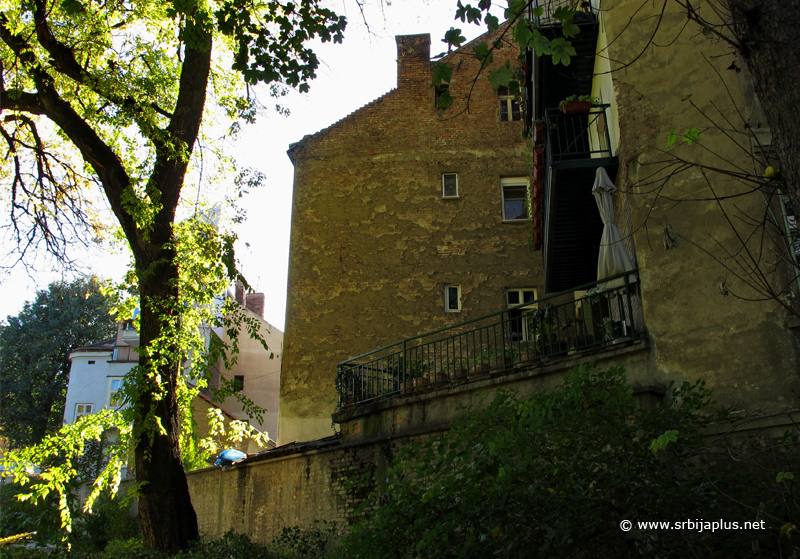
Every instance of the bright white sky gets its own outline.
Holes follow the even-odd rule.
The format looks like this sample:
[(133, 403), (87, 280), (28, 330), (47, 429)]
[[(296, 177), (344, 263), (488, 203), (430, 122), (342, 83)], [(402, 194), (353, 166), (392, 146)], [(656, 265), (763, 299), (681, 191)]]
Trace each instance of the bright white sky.
[[(266, 185), (246, 196), (242, 204), (248, 212), (246, 223), (237, 230), (240, 240), (237, 251), (245, 276), (255, 289), (265, 293), (265, 319), (280, 329), (284, 328), (293, 178), (293, 167), (286, 153), (289, 145), (334, 123), (396, 86), (396, 52), (395, 35), (431, 33), (431, 54), (435, 55), (447, 49), (441, 39), (451, 26), (461, 28), (466, 38), (471, 40), (481, 33), (479, 26), (453, 21), (456, 0), (396, 0), (381, 7), (377, 2), (367, 2), (365, 9), (371, 33), (367, 32), (355, 2), (347, 0), (345, 4), (337, 4), (337, 10), (345, 13), (349, 21), (343, 45), (321, 44), (317, 52), (322, 64), (308, 94), (294, 92), (280, 101), (291, 110), (291, 116), (284, 117), (274, 113), (264, 116), (256, 124), (243, 129), (234, 154), (239, 164), (256, 168), (268, 177)], [(0, 279), (0, 319), (19, 313), (25, 301), (34, 299), (36, 289), (45, 289), (47, 284), (62, 277), (62, 271), (49, 269), (29, 273), (19, 267)], [(87, 272), (119, 281), (125, 270), (126, 258), (111, 254), (98, 247), (83, 258)], [(265, 93), (259, 96), (267, 107), (272, 100)], [(67, 274), (64, 279), (70, 279), (75, 274)]]

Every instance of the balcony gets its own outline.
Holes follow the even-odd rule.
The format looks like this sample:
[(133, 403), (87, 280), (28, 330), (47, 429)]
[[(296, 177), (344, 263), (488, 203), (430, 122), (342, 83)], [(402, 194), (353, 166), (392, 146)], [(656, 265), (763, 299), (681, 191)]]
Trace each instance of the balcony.
[(505, 374), (575, 355), (587, 354), (605, 347), (645, 336), (638, 290), (637, 273), (633, 272), (581, 286), (577, 289), (550, 295), (450, 327), (406, 339), (339, 363), (336, 384), (339, 397), (339, 410), (380, 399), (396, 397), (413, 392), (420, 392), (447, 384), (459, 384)]
[[(596, 22), (596, 15), (590, 4), (587, 11), (583, 11), (575, 7), (576, 3), (574, 0), (534, 0), (528, 4), (529, 14), (529, 18), (537, 28), (542, 29), (560, 26), (562, 22), (554, 17), (556, 10), (561, 7), (571, 8), (575, 9), (574, 23), (578, 24), (592, 22)], [(538, 8), (542, 9), (542, 15), (535, 15)]]
[(607, 165), (613, 157), (608, 127), (607, 111), (610, 106), (606, 104), (592, 107), (588, 113), (578, 114), (564, 114), (559, 108), (545, 109), (545, 122), (547, 165), (551, 168), (582, 167), (594, 167)]

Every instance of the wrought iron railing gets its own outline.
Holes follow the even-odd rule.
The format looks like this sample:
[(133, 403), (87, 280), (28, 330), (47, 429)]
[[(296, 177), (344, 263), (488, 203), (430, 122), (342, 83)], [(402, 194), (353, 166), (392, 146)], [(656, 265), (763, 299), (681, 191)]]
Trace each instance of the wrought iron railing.
[(545, 109), (546, 146), (547, 160), (549, 166), (557, 165), (565, 161), (586, 160), (597, 157), (611, 157), (612, 155), (606, 110), (610, 105), (605, 104), (592, 107), (589, 112), (581, 114), (565, 114), (559, 109)]
[(638, 289), (637, 272), (628, 273), (581, 286), (573, 290), (550, 295), (452, 326), (403, 340), (341, 362), (336, 380), (340, 409), (377, 399), (430, 388), (434, 385), (455, 382), (511, 370), (518, 367), (641, 336), (644, 332)]
[(580, 0), (534, 0), (528, 4), (529, 11), (528, 17), (534, 24), (538, 28), (552, 27), (562, 25), (562, 22), (554, 17), (556, 10), (560, 7), (572, 8), (576, 14), (573, 17), (574, 23), (581, 23), (587, 21), (594, 21), (596, 17), (592, 3)]

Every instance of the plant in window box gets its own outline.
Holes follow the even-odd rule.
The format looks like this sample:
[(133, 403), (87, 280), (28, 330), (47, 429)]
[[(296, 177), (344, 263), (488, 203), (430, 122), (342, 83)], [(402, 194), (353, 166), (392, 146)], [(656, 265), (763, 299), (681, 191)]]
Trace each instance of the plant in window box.
[(584, 95), (574, 95), (569, 97), (568, 97), (559, 103), (559, 107), (565, 115), (576, 114), (586, 114), (591, 110), (592, 106), (600, 104), (600, 100), (596, 97)]

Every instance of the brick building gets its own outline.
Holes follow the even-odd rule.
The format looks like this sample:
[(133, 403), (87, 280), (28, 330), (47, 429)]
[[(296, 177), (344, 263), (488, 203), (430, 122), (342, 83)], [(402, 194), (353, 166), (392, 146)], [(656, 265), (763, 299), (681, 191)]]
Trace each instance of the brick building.
[(504, 57), (480, 74), (480, 65), (472, 50), (473, 43), (495, 39), (502, 29), (467, 44), (445, 58), (455, 67), (449, 90), (455, 102), (446, 112), (436, 108), (437, 93), (431, 85), (430, 35), (397, 36), (398, 87), (333, 125), (292, 145), (288, 152), (295, 168), (285, 352), (281, 391), (280, 442), (307, 440), (331, 434), (331, 414), (337, 406), (335, 381), (338, 362), (393, 341), (474, 318), (501, 308), (512, 298), (539, 291), (542, 284), (541, 257), (527, 248), (530, 232), (526, 196), (530, 172), (528, 143), (522, 137), (523, 127), (518, 100), (501, 89), (498, 96), (484, 76)]

